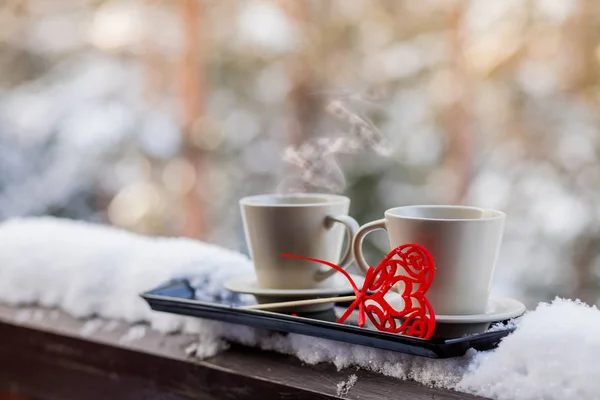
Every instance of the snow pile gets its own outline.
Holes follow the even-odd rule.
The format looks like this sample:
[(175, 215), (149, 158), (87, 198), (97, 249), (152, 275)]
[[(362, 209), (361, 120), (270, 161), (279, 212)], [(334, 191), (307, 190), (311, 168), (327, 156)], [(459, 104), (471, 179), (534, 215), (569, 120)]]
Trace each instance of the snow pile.
[(337, 385), (337, 391), (336, 393), (338, 397), (345, 397), (353, 386), (355, 385), (358, 379), (356, 375), (355, 374), (351, 374), (348, 378), (348, 380), (346, 381), (339, 382)]
[(537, 309), (521, 318), (517, 331), (504, 340), (496, 351), (478, 354), (470, 366), (469, 371), (457, 385), (456, 389), (496, 399), (596, 399), (600, 398), (600, 313), (596, 307), (590, 307), (578, 302), (558, 299), (549, 304), (540, 304)]
[[(284, 335), (247, 327), (152, 312), (138, 294), (173, 278), (187, 277), (192, 279), (199, 295), (206, 297), (232, 296), (222, 288), (224, 281), (234, 275), (252, 273), (251, 261), (241, 254), (203, 243), (184, 239), (142, 237), (111, 228), (49, 218), (11, 220), (0, 225), (0, 301), (12, 304), (37, 304), (60, 308), (77, 317), (121, 319), (133, 323), (147, 322), (152, 328), (165, 332), (180, 330), (197, 333), (199, 339), (186, 350), (189, 355), (200, 357), (212, 356), (227, 347), (227, 340), (292, 355), (309, 364), (331, 362), (339, 369), (356, 366), (401, 379), (411, 379), (426, 385), (451, 389), (501, 400), (568, 399), (597, 399), (600, 392), (600, 364), (596, 361), (600, 354), (600, 310), (574, 301), (557, 299), (550, 304), (540, 304), (538, 308), (515, 321), (516, 332), (504, 339), (495, 351), (480, 353), (472, 350), (460, 358), (441, 360), (430, 359), (294, 334)], [(121, 340), (125, 342), (137, 340), (146, 334), (145, 325), (134, 325)], [(93, 319), (84, 325), (82, 335), (88, 335), (100, 328)], [(340, 389), (343, 396), (356, 381), (350, 378)], [(30, 319), (32, 315), (26, 314), (19, 319)]]
[[(243, 326), (235, 326), (213, 322), (208, 330), (203, 330), (204, 335), (196, 346), (198, 351), (197, 356), (201, 357), (213, 354), (226, 347), (226, 340), (294, 356), (307, 364), (332, 363), (340, 370), (355, 366), (400, 379), (411, 379), (428, 386), (448, 388), (455, 388), (468, 371), (473, 358), (477, 356), (476, 352), (472, 351), (460, 358), (446, 359), (431, 359), (340, 342), (294, 334), (283, 335), (276, 333), (262, 331)], [(191, 348), (189, 354), (194, 354)]]
[(127, 343), (135, 341), (140, 339), (144, 337), (146, 334), (147, 329), (145, 325), (135, 325), (130, 328), (119, 340), (120, 343)]
[(223, 288), (224, 281), (235, 275), (253, 273), (252, 264), (246, 256), (217, 246), (182, 238), (158, 238), (144, 237), (110, 227), (69, 220), (45, 217), (35, 218), (12, 219), (0, 224), (0, 301), (10, 304), (38, 304), (48, 307), (57, 307), (76, 317), (99, 317), (109, 319), (120, 319), (131, 323), (148, 322), (152, 328), (165, 332), (186, 329), (188, 324), (193, 331), (194, 321), (188, 318), (162, 313), (154, 313), (138, 295), (172, 279), (189, 277), (199, 296), (212, 298), (235, 296)]
[(355, 366), (400, 379), (411, 379), (425, 385), (461, 391), (500, 400), (560, 400), (567, 399), (596, 400), (600, 391), (600, 364), (596, 361), (600, 354), (600, 311), (595, 307), (589, 307), (581, 303), (569, 300), (557, 299), (550, 304), (541, 303), (536, 310), (528, 313), (514, 322), (518, 329), (513, 334), (503, 340), (496, 350), (488, 352), (469, 351), (464, 357), (441, 360), (424, 358), (294, 334), (284, 335), (259, 331), (251, 328), (211, 322), (203, 331), (204, 335), (192, 350), (197, 350), (199, 356), (211, 355), (225, 347), (225, 342), (217, 342), (224, 339), (292, 355), (309, 364), (331, 362), (339, 369)]

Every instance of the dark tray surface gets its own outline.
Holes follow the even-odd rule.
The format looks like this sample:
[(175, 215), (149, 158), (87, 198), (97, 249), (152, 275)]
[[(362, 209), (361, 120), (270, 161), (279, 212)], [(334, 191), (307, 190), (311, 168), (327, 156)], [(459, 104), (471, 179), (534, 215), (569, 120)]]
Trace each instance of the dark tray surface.
[[(357, 326), (351, 322), (342, 324), (336, 323), (338, 316), (333, 308), (327, 311), (294, 315), (260, 310), (247, 310), (236, 307), (235, 298), (213, 302), (197, 300), (193, 289), (186, 280), (175, 280), (141, 295), (153, 310), (250, 326), (287, 333), (294, 333), (361, 345), (432, 358), (445, 358), (461, 356), (470, 348), (482, 351), (495, 348), (503, 337), (511, 333), (515, 329), (510, 327), (454, 339), (440, 339), (426, 340), (393, 334)], [(337, 306), (346, 306), (349, 304), (338, 304)]]

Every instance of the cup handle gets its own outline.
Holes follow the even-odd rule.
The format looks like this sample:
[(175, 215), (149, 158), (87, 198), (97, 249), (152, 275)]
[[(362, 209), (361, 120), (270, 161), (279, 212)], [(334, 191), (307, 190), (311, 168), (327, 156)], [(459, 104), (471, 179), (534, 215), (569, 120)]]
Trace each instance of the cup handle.
[(386, 230), (385, 219), (381, 219), (366, 224), (359, 229), (358, 230), (355, 235), (352, 244), (352, 250), (356, 264), (365, 275), (370, 267), (364, 258), (362, 249), (363, 241), (367, 234), (375, 230), (381, 229)]
[[(346, 249), (338, 264), (341, 268), (345, 269), (352, 263), (352, 243), (354, 235), (358, 230), (359, 226), (355, 219), (347, 215), (328, 215), (325, 221), (326, 227), (330, 228), (337, 222), (343, 224), (346, 230), (348, 240), (348, 244)], [(317, 272), (315, 278), (318, 282), (324, 280), (332, 276), (337, 272), (335, 269), (328, 267)]]

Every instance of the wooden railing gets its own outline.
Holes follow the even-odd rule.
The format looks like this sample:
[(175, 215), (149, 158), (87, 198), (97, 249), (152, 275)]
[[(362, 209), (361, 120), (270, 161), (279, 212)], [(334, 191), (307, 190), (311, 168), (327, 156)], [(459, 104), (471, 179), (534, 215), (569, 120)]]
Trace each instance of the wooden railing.
[[(189, 359), (184, 351), (196, 338), (188, 335), (162, 335), (153, 331), (137, 341), (123, 344), (121, 340), (129, 328), (125, 323), (110, 331), (100, 329), (88, 336), (82, 336), (84, 323), (61, 313), (38, 309), (30, 313), (0, 305), (0, 400), (93, 400), (146, 399), (187, 400), (194, 399), (330, 399), (337, 398), (337, 383), (348, 380), (349, 374), (356, 374), (359, 380), (343, 397), (349, 399), (399, 399), (422, 400), (479, 399), (469, 395), (424, 387), (416, 383), (389, 378), (371, 372), (351, 370), (337, 371), (331, 364), (305, 365), (295, 358), (240, 346), (236, 346), (210, 359), (202, 361)], [(28, 321), (22, 323), (23, 315), (34, 316)]]

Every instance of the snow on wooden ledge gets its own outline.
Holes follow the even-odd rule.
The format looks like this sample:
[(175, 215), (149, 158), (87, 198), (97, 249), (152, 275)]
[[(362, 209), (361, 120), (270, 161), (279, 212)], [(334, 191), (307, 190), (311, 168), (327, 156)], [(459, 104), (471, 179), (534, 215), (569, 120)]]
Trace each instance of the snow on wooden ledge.
[[(192, 352), (198, 356), (210, 356), (227, 347), (227, 340), (294, 355), (308, 364), (331, 362), (340, 369), (355, 366), (403, 379), (411, 379), (429, 386), (447, 388), (501, 400), (558, 399), (575, 398), (585, 400), (597, 399), (600, 392), (600, 310), (575, 301), (558, 299), (549, 304), (542, 304), (516, 321), (517, 331), (503, 340), (496, 351), (481, 353), (471, 351), (459, 359), (434, 360), (293, 334), (283, 336), (246, 327), (152, 312), (137, 294), (173, 278), (190, 277), (201, 296), (224, 296), (222, 283), (232, 275), (252, 273), (252, 263), (242, 254), (194, 240), (171, 238), (147, 238), (108, 227), (50, 218), (11, 219), (0, 225), (0, 301), (9, 304), (38, 304), (48, 307), (57, 307), (76, 317), (99, 317), (138, 323), (145, 322), (155, 330), (166, 332), (181, 330), (195, 333), (199, 339)], [(128, 336), (127, 340), (135, 340), (141, 336), (141, 328)]]

